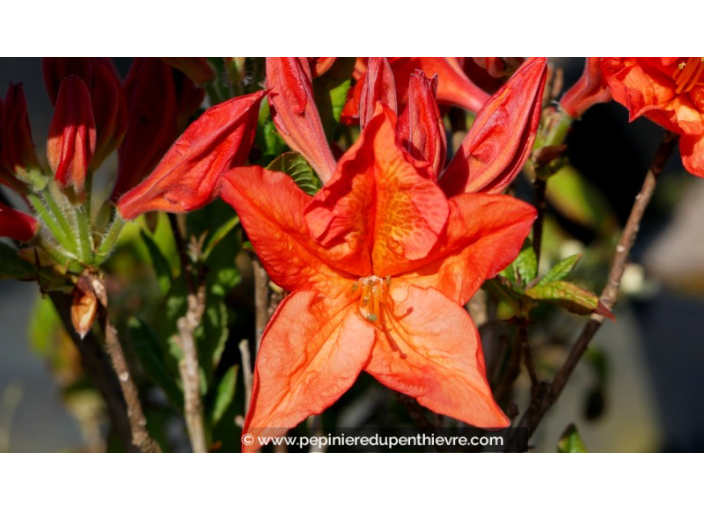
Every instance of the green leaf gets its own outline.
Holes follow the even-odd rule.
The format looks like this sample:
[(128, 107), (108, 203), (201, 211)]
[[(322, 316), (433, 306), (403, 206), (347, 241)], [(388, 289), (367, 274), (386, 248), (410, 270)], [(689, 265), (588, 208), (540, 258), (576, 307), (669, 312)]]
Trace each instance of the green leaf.
[(558, 281), (544, 283), (526, 290), (526, 295), (535, 300), (542, 302), (546, 302), (563, 308), (571, 312), (582, 315), (586, 315), (596, 311), (599, 306), (599, 301), (596, 295), (570, 282)]
[(269, 162), (275, 158), (285, 150), (286, 146), (285, 142), (278, 133), (271, 117), (268, 101), (262, 101), (258, 122), (258, 128), (255, 137), (255, 144), (262, 152), (262, 158), (257, 158), (257, 163), (263, 165)]
[(210, 387), (216, 367), (218, 364), (224, 350), (229, 334), (229, 318), (228, 311), (223, 299), (210, 293), (206, 300), (206, 307), (201, 324), (195, 331), (195, 337), (197, 345), (199, 361), (204, 373), (207, 387)]
[(150, 234), (148, 234), (146, 230), (142, 229), (140, 235), (149, 252), (162, 294), (167, 295), (171, 287), (171, 283), (173, 278), (171, 267), (168, 261)]
[(564, 280), (573, 270), (577, 263), (581, 260), (582, 256), (581, 254), (576, 254), (561, 261), (551, 268), (549, 272), (541, 279), (538, 285), (542, 285), (549, 282)]
[(0, 279), (32, 280), (36, 278), (37, 269), (33, 264), (21, 258), (16, 250), (4, 243), (0, 243)]
[(531, 241), (525, 238), (523, 246), (518, 256), (513, 263), (514, 268), (524, 287), (525, 286), (536, 278), (537, 274), (537, 262), (536, 255), (533, 249)]
[(574, 424), (570, 424), (563, 433), (558, 443), (557, 453), (587, 453), (586, 449), (579, 433), (575, 425)]
[(215, 247), (236, 227), (239, 225), (239, 217), (233, 216), (216, 230), (209, 239), (203, 251), (203, 259), (207, 260)]
[(136, 354), (144, 370), (154, 383), (163, 389), (172, 405), (178, 409), (183, 408), (183, 396), (175, 381), (179, 378), (178, 374), (172, 374), (164, 361), (167, 355), (162, 349), (155, 334), (147, 324), (136, 318), (131, 318), (128, 323), (128, 331)]
[(315, 102), (320, 115), (324, 131), (328, 140), (332, 140), (335, 136), (340, 120), (341, 113), (347, 100), (347, 95), (351, 85), (351, 78), (355, 64), (355, 58), (347, 57), (339, 57), (331, 68), (321, 76), (313, 80)]
[(276, 171), (280, 171), (291, 177), (294, 181), (303, 191), (312, 196), (323, 186), (316, 173), (305, 159), (299, 153), (293, 152), (287, 152), (277, 158), (269, 164), (268, 169)]
[(215, 390), (215, 398), (212, 409), (211, 418), (213, 426), (217, 425), (234, 399), (236, 392), (236, 383), (239, 366), (235, 365), (230, 367), (224, 374), (217, 386)]
[(508, 279), (498, 276), (490, 280), (486, 280), (482, 286), (483, 290), (491, 294), (498, 299), (508, 304), (513, 311), (514, 315), (520, 315), (521, 311), (521, 296), (518, 292), (519, 289), (516, 289)]

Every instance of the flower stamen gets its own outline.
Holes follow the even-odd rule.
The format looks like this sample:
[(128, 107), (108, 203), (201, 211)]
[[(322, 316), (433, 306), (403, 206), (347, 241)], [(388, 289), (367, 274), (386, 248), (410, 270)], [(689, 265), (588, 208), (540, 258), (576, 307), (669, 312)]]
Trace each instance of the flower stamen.
[(701, 76), (704, 71), (704, 57), (688, 57), (686, 62), (681, 62), (673, 74), (673, 78), (677, 86), (676, 90), (676, 94), (687, 93), (691, 91), (698, 83)]

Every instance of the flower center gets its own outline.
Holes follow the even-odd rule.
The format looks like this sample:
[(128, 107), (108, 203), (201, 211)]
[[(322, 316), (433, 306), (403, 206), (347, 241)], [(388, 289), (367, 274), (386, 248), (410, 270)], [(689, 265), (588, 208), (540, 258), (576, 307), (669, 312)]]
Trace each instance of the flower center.
[(351, 290), (355, 295), (359, 297), (358, 306), (359, 314), (365, 319), (371, 322), (377, 322), (380, 318), (381, 309), (390, 299), (388, 294), (391, 282), (391, 277), (381, 278), (374, 275), (360, 278), (353, 286)]
[(687, 93), (693, 89), (697, 84), (704, 71), (704, 57), (688, 57), (686, 62), (681, 62), (675, 71), (672, 76), (675, 81), (677, 86), (676, 90), (676, 94)]

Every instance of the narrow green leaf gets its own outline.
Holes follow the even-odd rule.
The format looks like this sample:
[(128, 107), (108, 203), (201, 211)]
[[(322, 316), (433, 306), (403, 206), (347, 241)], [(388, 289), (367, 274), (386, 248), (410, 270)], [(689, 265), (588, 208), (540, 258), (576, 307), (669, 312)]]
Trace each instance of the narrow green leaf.
[(183, 404), (183, 396), (179, 388), (175, 382), (178, 378), (178, 374), (172, 374), (164, 361), (167, 355), (163, 352), (155, 334), (147, 324), (136, 318), (131, 318), (128, 323), (128, 331), (136, 354), (145, 372), (152, 380), (156, 384), (163, 389), (169, 400), (175, 408), (182, 408)]
[(216, 426), (223, 416), (235, 397), (237, 377), (239, 366), (236, 365), (229, 368), (225, 373), (215, 389), (216, 393), (211, 416), (213, 426)]
[(563, 433), (558, 443), (557, 453), (588, 453), (577, 429), (574, 424), (570, 424)]
[(537, 259), (530, 240), (526, 239), (520, 252), (513, 265), (524, 287), (526, 285), (535, 279), (537, 275)]
[(216, 230), (209, 239), (206, 246), (203, 251), (203, 259), (207, 260), (215, 247), (235, 228), (239, 225), (239, 217), (233, 216)]
[(0, 243), (0, 279), (32, 280), (36, 278), (37, 269), (33, 264), (21, 258), (16, 250), (4, 243)]
[(599, 301), (596, 295), (570, 282), (558, 281), (544, 283), (526, 290), (526, 295), (535, 300), (542, 302), (546, 302), (563, 308), (571, 312), (582, 315), (586, 315), (596, 311), (599, 306)]
[(169, 263), (164, 255), (152, 237), (145, 230), (141, 230), (140, 235), (149, 252), (162, 294), (167, 295), (170, 289), (173, 276)]
[(305, 159), (299, 153), (293, 152), (287, 152), (277, 158), (269, 164), (268, 169), (276, 171), (280, 171), (290, 176), (294, 181), (303, 191), (312, 196), (323, 186), (316, 173)]
[(576, 254), (561, 261), (551, 268), (549, 272), (541, 279), (538, 285), (542, 285), (549, 282), (564, 280), (573, 270), (577, 263), (581, 260), (582, 256), (581, 254)]

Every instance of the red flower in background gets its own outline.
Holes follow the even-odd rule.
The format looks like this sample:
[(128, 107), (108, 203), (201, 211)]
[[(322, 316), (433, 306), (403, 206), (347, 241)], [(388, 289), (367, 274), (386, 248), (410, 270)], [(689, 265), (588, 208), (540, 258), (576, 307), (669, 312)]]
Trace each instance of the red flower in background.
[(36, 233), (38, 227), (37, 222), (34, 218), (14, 209), (10, 208), (4, 204), (0, 203), (0, 237), (8, 237), (20, 241), (26, 242), (32, 239)]
[(607, 80), (614, 99), (628, 108), (631, 120), (644, 116), (667, 129), (681, 135), (679, 147), (684, 166), (690, 173), (704, 178), (704, 59), (697, 57), (642, 58), (632, 57), (611, 57), (602, 59), (601, 68)]
[[(370, 79), (365, 85), (361, 136), (340, 160), (326, 185), (313, 198), (303, 193), (287, 175), (255, 167), (232, 170), (224, 175), (222, 197), (235, 207), (257, 253), (273, 281), (291, 293), (278, 308), (263, 337), (256, 365), (252, 401), (243, 432), (263, 437), (280, 435), (312, 414), (319, 414), (341, 396), (364, 369), (389, 387), (413, 397), (430, 409), (482, 427), (507, 427), (508, 421), (494, 401), (485, 377), (483, 356), (476, 328), (462, 306), (485, 280), (493, 276), (515, 258), (534, 218), (534, 208), (510, 197), (464, 192), (484, 185), (497, 192), (525, 161), (535, 134), (535, 103), (539, 105), (545, 76), (545, 60), (535, 60), (498, 96), (497, 101), (480, 112), (467, 145), (449, 175), (446, 186), (435, 180), (444, 163), (445, 141), (434, 96), (434, 82), (416, 73), (408, 87), (409, 105), (399, 120), (390, 104), (395, 104), (389, 84), (389, 66), (382, 60), (370, 62)], [(519, 94), (527, 106), (521, 106), (512, 94)], [(303, 117), (302, 133), (310, 126)], [(294, 124), (288, 125), (289, 132), (297, 133)], [(257, 441), (246, 449), (259, 449)]]

